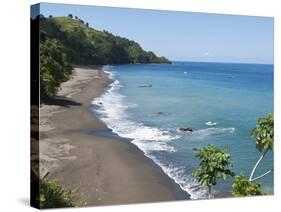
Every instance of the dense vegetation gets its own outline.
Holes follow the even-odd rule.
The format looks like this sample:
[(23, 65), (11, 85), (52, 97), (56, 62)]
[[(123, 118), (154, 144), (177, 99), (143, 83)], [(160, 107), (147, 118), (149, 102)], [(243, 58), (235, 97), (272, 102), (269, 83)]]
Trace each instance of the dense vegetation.
[(62, 188), (56, 181), (41, 179), (40, 182), (40, 191), (39, 200), (40, 208), (54, 208), (69, 207), (73, 207), (78, 206), (76, 202), (75, 204), (73, 193), (72, 191), (67, 191)]
[(273, 171), (273, 168), (264, 173), (256, 177), (254, 177), (255, 172), (258, 167), (262, 161), (265, 157), (268, 151), (273, 151), (274, 141), (274, 118), (272, 113), (266, 116), (259, 118), (257, 122), (257, 126), (252, 130), (251, 135), (255, 139), (256, 145), (256, 149), (262, 154), (254, 166), (248, 179), (242, 174), (234, 176), (236, 175), (230, 169), (231, 165), (230, 156), (224, 149), (219, 149), (211, 145), (209, 145), (200, 149), (193, 149), (197, 153), (196, 156), (200, 161), (200, 163), (196, 169), (194, 169), (193, 173), (198, 179), (200, 185), (208, 187), (209, 191), (209, 198), (212, 198), (211, 188), (216, 185), (219, 179), (225, 179), (230, 176), (232, 177), (235, 176), (232, 185), (232, 195), (236, 197), (247, 196), (266, 195), (266, 193), (262, 191), (261, 184), (257, 181), (267, 175)]
[(170, 63), (170, 61), (164, 57), (157, 57), (152, 51), (144, 51), (138, 43), (134, 41), (114, 35), (106, 31), (99, 31), (89, 27), (89, 24), (80, 19), (76, 15), (74, 18), (71, 14), (67, 17), (53, 17), (51, 16), (47, 18), (43, 16), (38, 17), (40, 20), (39, 26), (40, 36), (40, 90), (42, 99), (49, 96), (53, 96), (57, 91), (61, 83), (69, 79), (72, 72), (72, 68), (70, 64), (83, 65), (125, 64), (148, 63)]
[(51, 39), (57, 39), (65, 48), (68, 61), (75, 64), (93, 65), (94, 64), (117, 64), (140, 63), (170, 63), (165, 57), (157, 57), (152, 51), (144, 51), (138, 43), (134, 41), (114, 35), (106, 31), (99, 31), (92, 28), (82, 20), (77, 17), (73, 18), (71, 15), (67, 17), (57, 17), (41, 18), (40, 25), (40, 34)]
[(56, 39), (52, 39), (42, 36), (40, 43), (40, 92), (42, 97), (51, 96), (55, 95), (61, 83), (69, 79), (72, 73), (72, 66), (67, 62), (66, 57), (65, 49), (63, 45)]

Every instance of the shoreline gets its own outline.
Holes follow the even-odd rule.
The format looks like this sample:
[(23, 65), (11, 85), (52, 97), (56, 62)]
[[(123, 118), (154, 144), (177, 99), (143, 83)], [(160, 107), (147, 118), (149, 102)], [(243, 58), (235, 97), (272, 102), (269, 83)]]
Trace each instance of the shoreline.
[(97, 67), (80, 67), (75, 68), (74, 75), (72, 79), (62, 84), (62, 88), (58, 93), (58, 97), (53, 101), (48, 104), (43, 104), (40, 110), (40, 175), (43, 176), (48, 172), (48, 179), (56, 179), (65, 188), (77, 191), (77, 199), (89, 206), (153, 202), (183, 200), (188, 199), (188, 194), (184, 191), (169, 177), (164, 172), (161, 168), (150, 159), (136, 146), (128, 141), (128, 139), (122, 138), (117, 135), (110, 136), (111, 130), (90, 111), (91, 103), (93, 99), (101, 95), (106, 87), (112, 82), (106, 73), (101, 70), (101, 66)]

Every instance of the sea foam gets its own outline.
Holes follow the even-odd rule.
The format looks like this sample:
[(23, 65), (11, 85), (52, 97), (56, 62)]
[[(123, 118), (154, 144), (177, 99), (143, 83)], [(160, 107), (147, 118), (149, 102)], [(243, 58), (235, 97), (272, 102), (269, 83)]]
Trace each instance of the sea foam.
[[(250, 169), (256, 155), (254, 151), (250, 151), (252, 147), (248, 133), (241, 133), (236, 131), (247, 132), (250, 123), (254, 123), (260, 112), (272, 111), (272, 84), (273, 66), (267, 67), (260, 65), (251, 65), (196, 63), (174, 63), (170, 65), (124, 65), (108, 67), (109, 77), (120, 82), (115, 82), (116, 91), (109, 85), (107, 92), (112, 88), (113, 94), (116, 98), (112, 101), (112, 105), (108, 104), (106, 110), (112, 110), (111, 114), (117, 119), (111, 119), (106, 114), (96, 113), (99, 117), (108, 118), (107, 123), (117, 121), (107, 125), (120, 135), (132, 137), (131, 141), (141, 149), (147, 157), (149, 157), (184, 190), (190, 194), (192, 199), (205, 198), (205, 188), (200, 187), (195, 179), (191, 174), (193, 169), (197, 166), (199, 161), (195, 156), (192, 148), (200, 148), (210, 144), (217, 146), (227, 146), (233, 155), (232, 160), (237, 166), (233, 167), (233, 171), (238, 172), (243, 169)], [(220, 197), (225, 196), (230, 196), (231, 181), (221, 181), (215, 188)], [(152, 89), (139, 89), (138, 84), (153, 84)], [(263, 183), (273, 191), (272, 177)], [(184, 132), (176, 129), (191, 127), (194, 132)], [(103, 105), (97, 105), (92, 109), (103, 110)], [(167, 136), (173, 138), (180, 135), (180, 139), (169, 140)], [(230, 74), (235, 80), (225, 80)], [(246, 114), (241, 122), (240, 114)], [(259, 95), (260, 91), (266, 92), (264, 96)], [(249, 163), (240, 163), (246, 158)], [(265, 167), (273, 163), (270, 157), (269, 162)], [(238, 153), (239, 146), (244, 149)], [(240, 91), (247, 89), (246, 93)], [(134, 106), (133, 102), (139, 104)], [(141, 114), (134, 112), (138, 110)], [(121, 113), (116, 112), (117, 108)], [(139, 135), (144, 133), (149, 135)]]
[(146, 155), (149, 157), (158, 165), (162, 168), (162, 170), (180, 186), (182, 190), (186, 191), (190, 196), (190, 199), (206, 199), (208, 196), (208, 191), (206, 187), (203, 187), (199, 185), (197, 181), (194, 177), (190, 175), (186, 175), (185, 170), (184, 172), (184, 167), (178, 167), (175, 165), (171, 163), (167, 164), (163, 164), (162, 162), (152, 155)]
[(123, 87), (119, 80), (114, 80), (107, 91), (100, 97), (93, 100), (92, 104), (99, 107), (95, 110), (100, 116), (101, 120), (105, 122), (107, 125), (113, 132), (118, 134), (119, 136), (132, 139), (132, 142), (145, 152), (152, 151), (166, 151), (173, 152), (176, 150), (171, 146), (169, 146), (169, 142), (178, 138), (178, 136), (174, 136), (170, 134), (167, 130), (161, 129), (154, 127), (146, 126), (142, 123), (140, 123), (130, 120), (128, 116), (127, 111), (130, 107), (136, 107), (136, 104), (131, 104), (127, 101), (125, 101), (126, 97), (120, 94), (118, 90)]
[(235, 132), (235, 128), (231, 127), (227, 128), (223, 128), (211, 127), (209, 128), (201, 129), (193, 131), (193, 132), (187, 135), (193, 138), (191, 139), (198, 140), (202, 140), (208, 137), (214, 136), (218, 136), (227, 134), (231, 134)]
[[(176, 150), (170, 143), (182, 136), (174, 133), (170, 130), (147, 126), (142, 123), (131, 120), (127, 112), (128, 109), (136, 106), (136, 105), (126, 101), (126, 96), (120, 94), (120, 90), (123, 86), (119, 80), (114, 80), (115, 73), (107, 72), (113, 81), (106, 92), (98, 98), (95, 98), (91, 103), (96, 106), (94, 111), (99, 114), (102, 121), (106, 123), (109, 128), (115, 133), (122, 137), (128, 138), (132, 139), (132, 143), (142, 150), (146, 156), (152, 159), (156, 164), (160, 166), (165, 173), (171, 178), (185, 191), (190, 194), (190, 199), (199, 199), (206, 198), (207, 190), (199, 186), (195, 178), (190, 175), (185, 175), (183, 167), (177, 167), (171, 163), (165, 164), (156, 158), (153, 152), (158, 151), (170, 152), (171, 153), (176, 152)], [(195, 131), (193, 134), (202, 134), (218, 133), (224, 131), (224, 129), (215, 130), (213, 127), (208, 129)]]
[(215, 122), (209, 121), (204, 123), (208, 126), (214, 126), (218, 124)]

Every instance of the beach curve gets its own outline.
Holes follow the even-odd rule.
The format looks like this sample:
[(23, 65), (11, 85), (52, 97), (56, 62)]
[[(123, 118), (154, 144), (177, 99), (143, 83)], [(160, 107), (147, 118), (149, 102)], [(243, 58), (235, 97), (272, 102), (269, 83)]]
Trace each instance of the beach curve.
[(101, 70), (101, 67), (80, 67), (75, 67), (73, 78), (62, 85), (57, 100), (48, 104), (43, 104), (40, 109), (40, 175), (42, 176), (48, 173), (48, 178), (58, 180), (63, 187), (77, 191), (76, 198), (87, 205), (97, 205), (120, 204), (152, 202), (169, 201), (187, 198), (187, 194), (180, 189), (178, 185), (163, 172), (161, 168), (154, 164), (152, 160), (144, 156), (143, 152), (134, 145), (120, 138), (105, 136), (93, 132), (105, 131), (109, 130), (105, 124), (92, 115), (90, 109), (92, 100), (103, 92), (104, 88), (112, 82), (106, 73)]

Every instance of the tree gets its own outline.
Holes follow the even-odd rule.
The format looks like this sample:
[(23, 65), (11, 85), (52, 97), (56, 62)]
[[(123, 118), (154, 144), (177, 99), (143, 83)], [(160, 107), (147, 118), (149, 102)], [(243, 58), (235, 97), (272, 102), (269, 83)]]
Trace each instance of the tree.
[(261, 190), (261, 184), (254, 182), (272, 172), (272, 169), (259, 176), (254, 178), (255, 172), (257, 168), (264, 158), (269, 151), (273, 151), (274, 143), (274, 119), (272, 114), (267, 115), (258, 119), (256, 128), (252, 129), (251, 136), (255, 138), (256, 142), (256, 149), (262, 154), (258, 160), (252, 170), (248, 180), (242, 173), (240, 176), (236, 176), (234, 181), (232, 185), (233, 190), (232, 195), (238, 197), (242, 196), (246, 196), (265, 195), (266, 193)]
[(71, 14), (68, 15), (69, 18), (73, 18), (73, 15)]
[(45, 16), (42, 14), (37, 15), (39, 16), (40, 20), (45, 20)]
[(249, 178), (249, 181), (254, 181), (259, 179), (265, 176), (271, 172), (273, 170), (269, 170), (263, 174), (259, 176), (254, 178), (254, 175), (257, 168), (264, 158), (269, 151), (273, 151), (274, 141), (274, 118), (272, 114), (267, 115), (258, 119), (256, 128), (252, 129), (251, 136), (255, 138), (256, 142), (256, 148), (261, 154), (260, 158), (258, 160), (253, 168)]
[(83, 24), (84, 24), (84, 21), (82, 19), (78, 19), (79, 22)]
[(78, 16), (75, 16), (76, 21), (78, 18)]
[(229, 169), (233, 166), (232, 165), (230, 161), (230, 156), (226, 151), (225, 149), (214, 148), (216, 147), (209, 145), (208, 146), (200, 149), (195, 149), (193, 150), (197, 153), (196, 156), (201, 161), (198, 167), (194, 170), (192, 174), (197, 177), (198, 177), (198, 181), (201, 186), (207, 186), (208, 190), (209, 198), (213, 197), (212, 196), (211, 191), (212, 193), (212, 187), (216, 185), (218, 180), (222, 179), (225, 180), (230, 176), (233, 177), (235, 174)]
[[(56, 39), (51, 39), (47, 38), (45, 41), (41, 38), (40, 47), (40, 90), (41, 98), (43, 99), (50, 96), (55, 95), (61, 83), (69, 79), (72, 73), (72, 66), (66, 61), (66, 57), (65, 50), (62, 44)], [(45, 37), (44, 33), (42, 33), (41, 37)]]
[(85, 24), (87, 28), (88, 26), (89, 28), (89, 23), (88, 22)]
[(232, 195), (236, 197), (248, 196), (265, 195), (267, 194), (261, 190), (261, 184), (259, 183), (253, 183), (242, 174), (241, 175), (235, 176), (234, 181), (232, 185), (232, 189), (233, 189)]

